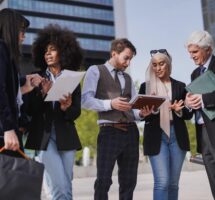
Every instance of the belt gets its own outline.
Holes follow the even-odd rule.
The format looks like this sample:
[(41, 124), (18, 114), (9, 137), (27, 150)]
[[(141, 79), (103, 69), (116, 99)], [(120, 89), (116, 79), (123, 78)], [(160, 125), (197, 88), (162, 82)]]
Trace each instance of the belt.
[(127, 131), (128, 129), (127, 128), (132, 126), (136, 126), (136, 123), (134, 122), (131, 122), (127, 123), (102, 123), (98, 125), (101, 127), (111, 127), (116, 128), (123, 131)]

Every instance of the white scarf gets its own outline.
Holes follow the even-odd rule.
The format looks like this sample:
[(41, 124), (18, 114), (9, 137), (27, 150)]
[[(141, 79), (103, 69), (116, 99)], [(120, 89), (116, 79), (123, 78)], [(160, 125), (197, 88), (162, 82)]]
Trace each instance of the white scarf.
[[(161, 105), (160, 110), (160, 126), (169, 138), (170, 136), (170, 114), (169, 110), (170, 102), (165, 86), (162, 82), (155, 74), (152, 68), (152, 63), (151, 61), (146, 71), (145, 77), (146, 83), (146, 93), (147, 95), (151, 95), (154, 94), (158, 96), (162, 96), (167, 97), (167, 100)], [(169, 59), (168, 60), (168, 64), (171, 72), (171, 59), (167, 56), (164, 54), (160, 53), (156, 53), (153, 57), (158, 56), (156, 55), (164, 57), (165, 55), (165, 60)]]

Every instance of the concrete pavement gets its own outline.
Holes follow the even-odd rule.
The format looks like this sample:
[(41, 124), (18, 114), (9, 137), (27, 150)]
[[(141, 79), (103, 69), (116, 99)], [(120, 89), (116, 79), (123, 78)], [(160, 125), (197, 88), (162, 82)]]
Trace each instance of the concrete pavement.
[[(197, 171), (183, 171), (181, 175), (179, 195), (179, 200), (213, 200), (210, 190), (207, 178), (204, 170), (199, 170)], [(86, 178), (75, 178), (73, 182), (74, 200), (93, 200), (93, 186), (95, 178), (93, 177)], [(138, 174), (138, 182), (134, 194), (134, 200), (152, 200), (153, 184), (153, 178), (151, 173), (144, 174)], [(113, 183), (110, 190), (109, 195), (109, 200), (118, 200), (118, 187), (117, 178), (115, 175), (113, 178)]]
[[(180, 182), (179, 200), (213, 200), (210, 189), (206, 173), (203, 166), (186, 161), (184, 164)], [(95, 179), (96, 171), (95, 166), (87, 167), (81, 167), (75, 166), (74, 173), (75, 177), (73, 181), (73, 190), (74, 200), (93, 200), (93, 191), (94, 193), (93, 187)], [(152, 200), (153, 184), (153, 176), (152, 176), (150, 164), (146, 162), (140, 164), (139, 169), (137, 186), (136, 186), (134, 194), (134, 200)], [(118, 200), (118, 183), (116, 175), (117, 171), (116, 167), (114, 171), (113, 182), (109, 194), (109, 200)], [(50, 196), (43, 194), (42, 200), (50, 200)]]

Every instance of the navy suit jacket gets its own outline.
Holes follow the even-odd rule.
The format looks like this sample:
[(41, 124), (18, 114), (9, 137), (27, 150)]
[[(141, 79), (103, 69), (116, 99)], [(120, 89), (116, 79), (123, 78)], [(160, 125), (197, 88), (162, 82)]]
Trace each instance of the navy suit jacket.
[[(160, 114), (151, 114), (145, 118), (144, 137), (144, 144), (143, 142), (144, 150), (144, 154), (147, 155), (155, 155), (159, 154), (160, 150), (162, 133), (163, 132), (160, 126)], [(192, 113), (190, 112), (185, 108), (183, 108), (182, 111), (183, 113), (182, 118), (177, 116), (173, 111), (173, 123), (175, 130), (176, 138), (179, 146), (182, 150), (186, 150), (187, 151), (190, 149), (188, 133), (186, 125), (184, 120), (188, 120), (192, 117)], [(185, 84), (171, 78), (172, 94), (172, 103), (176, 100), (184, 100), (186, 95), (185, 86)], [(145, 94), (145, 83), (142, 83), (139, 92), (141, 94)]]
[[(205, 123), (208, 135), (213, 148), (215, 148), (215, 136), (214, 132), (215, 128), (215, 119), (213, 120), (211, 120), (201, 111), (203, 119)], [(203, 93), (202, 98), (204, 105), (204, 107), (208, 109), (215, 110), (215, 90), (213, 92), (204, 94)], [(200, 154), (201, 152), (201, 141), (202, 127), (196, 123), (196, 127), (197, 143), (197, 150)], [(200, 76), (200, 68), (198, 67), (192, 72), (191, 77), (191, 81), (192, 81), (198, 77)], [(213, 55), (210, 63), (208, 67), (208, 70), (210, 70), (215, 73), (215, 56)], [(215, 88), (215, 86), (213, 87)]]

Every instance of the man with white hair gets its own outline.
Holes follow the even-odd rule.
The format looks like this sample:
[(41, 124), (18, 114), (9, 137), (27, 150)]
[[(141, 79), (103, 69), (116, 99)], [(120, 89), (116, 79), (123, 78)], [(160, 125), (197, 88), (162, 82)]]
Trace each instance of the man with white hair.
[[(203, 94), (194, 94), (188, 93), (185, 101), (186, 105), (194, 110), (195, 114), (196, 120), (197, 145), (197, 151), (202, 153), (203, 158), (210, 185), (211, 189), (214, 198), (215, 200), (215, 119), (211, 120), (202, 112), (202, 108), (210, 109), (215, 111), (215, 85), (214, 87), (214, 91), (209, 93)], [(191, 77), (191, 82), (202, 74), (207, 70), (210, 70), (215, 73), (215, 56), (213, 55), (214, 43), (212, 36), (206, 31), (196, 31), (191, 34), (186, 44), (187, 49), (190, 55), (194, 62), (198, 67), (192, 72)]]

